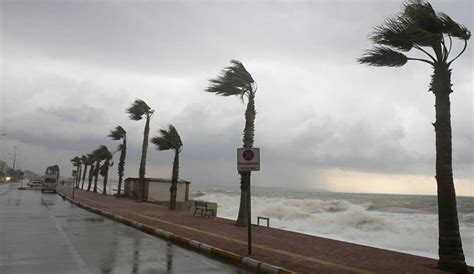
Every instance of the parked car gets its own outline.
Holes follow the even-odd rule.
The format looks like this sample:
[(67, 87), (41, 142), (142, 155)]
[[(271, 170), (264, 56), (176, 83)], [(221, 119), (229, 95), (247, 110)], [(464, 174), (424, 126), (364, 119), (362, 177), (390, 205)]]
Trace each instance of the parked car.
[(37, 179), (36, 180), (32, 180), (26, 184), (31, 188), (36, 187), (42, 187), (42, 181)]
[(5, 183), (5, 179), (2, 177), (0, 177), (0, 183)]
[(41, 192), (43, 193), (47, 191), (51, 191), (54, 193), (56, 193), (56, 190), (57, 182), (55, 177), (45, 177), (42, 182)]

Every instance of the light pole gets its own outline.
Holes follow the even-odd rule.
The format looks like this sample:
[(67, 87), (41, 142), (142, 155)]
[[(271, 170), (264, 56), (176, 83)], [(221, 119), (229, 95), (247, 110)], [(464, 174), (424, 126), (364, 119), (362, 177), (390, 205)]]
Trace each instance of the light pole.
[(15, 172), (16, 157), (17, 151), (17, 150), (16, 146), (13, 146), (14, 152), (13, 164), (12, 167)]

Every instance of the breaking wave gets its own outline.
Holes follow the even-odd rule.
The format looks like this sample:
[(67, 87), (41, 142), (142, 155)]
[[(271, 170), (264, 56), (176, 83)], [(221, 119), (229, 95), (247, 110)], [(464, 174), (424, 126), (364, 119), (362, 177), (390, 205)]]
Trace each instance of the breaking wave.
[[(437, 240), (438, 235), (437, 226), (437, 215), (426, 211), (414, 210), (404, 207), (385, 207), (381, 210), (374, 210), (373, 201), (362, 200), (357, 202), (340, 199), (287, 198), (282, 195), (278, 197), (271, 197), (259, 195), (252, 198), (252, 215), (254, 222), (257, 216), (269, 217), (271, 226), (278, 228), (329, 238), (403, 252), (434, 258), (437, 258)], [(217, 216), (235, 220), (238, 213), (240, 198), (235, 192), (231, 193), (209, 191), (204, 192), (200, 191), (198, 195), (201, 200), (216, 202), (218, 205)], [(460, 214), (460, 226), (464, 249), (468, 264), (474, 264), (474, 213)]]

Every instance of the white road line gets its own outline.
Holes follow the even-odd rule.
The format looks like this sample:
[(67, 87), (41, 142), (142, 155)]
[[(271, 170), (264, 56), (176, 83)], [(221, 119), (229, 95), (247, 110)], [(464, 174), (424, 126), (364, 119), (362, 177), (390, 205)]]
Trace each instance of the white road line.
[(87, 269), (87, 267), (75, 248), (67, 236), (67, 235), (63, 229), (59, 224), (56, 218), (42, 198), (41, 199), (42, 203), (44, 204), (48, 211), (55, 224), (57, 230), (58, 230), (65, 240), (68, 248), (74, 260), (82, 273), (90, 273)]

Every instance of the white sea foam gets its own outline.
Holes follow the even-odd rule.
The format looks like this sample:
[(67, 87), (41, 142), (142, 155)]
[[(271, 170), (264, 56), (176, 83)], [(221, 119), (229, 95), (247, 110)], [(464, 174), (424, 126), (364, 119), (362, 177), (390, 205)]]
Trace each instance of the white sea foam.
[[(392, 212), (386, 210), (382, 211), (370, 210), (372, 201), (366, 201), (355, 203), (345, 200), (331, 199), (287, 198), (282, 195), (278, 197), (267, 197), (261, 196), (252, 198), (252, 209), (253, 221), (258, 216), (270, 217), (271, 226), (318, 236), (404, 252), (427, 257), (437, 258), (437, 218), (436, 214), (408, 210), (404, 212), (400, 208)], [(205, 192), (200, 191), (201, 199), (218, 203), (218, 216), (223, 218), (236, 219), (240, 198), (238, 194), (234, 192), (213, 191)], [(474, 265), (474, 213), (460, 214), (460, 226), (464, 250), (468, 264)]]

